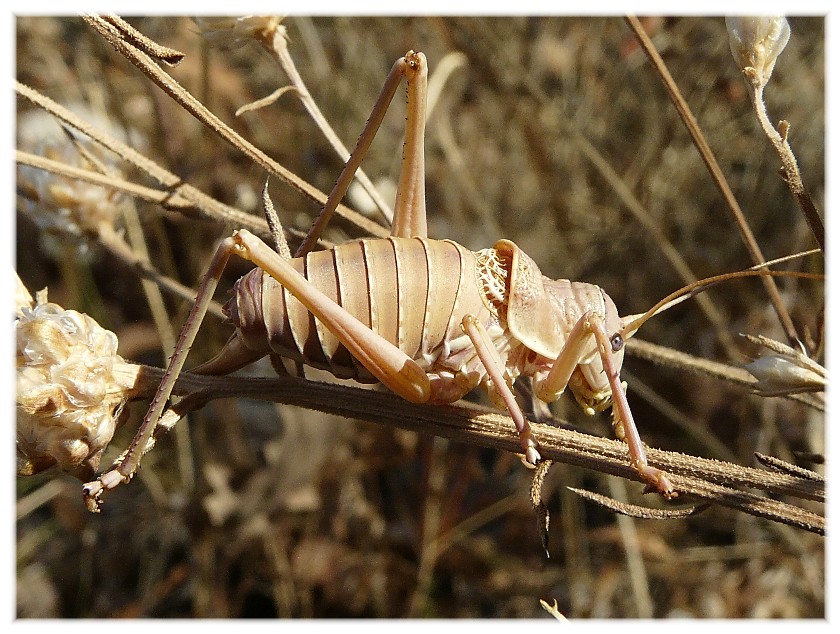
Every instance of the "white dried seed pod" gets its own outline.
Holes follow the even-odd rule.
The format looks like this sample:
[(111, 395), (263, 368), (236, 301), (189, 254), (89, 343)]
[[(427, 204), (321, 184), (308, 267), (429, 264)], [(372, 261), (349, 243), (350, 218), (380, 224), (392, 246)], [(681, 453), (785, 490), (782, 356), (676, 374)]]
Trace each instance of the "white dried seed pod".
[(763, 88), (769, 80), (777, 58), (788, 42), (790, 35), (790, 28), (785, 16), (754, 16), (750, 17), (727, 17), (725, 21), (729, 36), (730, 49), (738, 67), (742, 70), (748, 82), (756, 88)]
[(116, 354), (118, 341), (115, 334), (103, 328), (87, 315), (50, 303), (39, 303), (34, 307), (22, 306), (16, 323), (17, 445), (18, 471), (19, 475), (31, 475), (54, 465), (85, 478), (97, 468), (102, 452), (113, 436), (119, 411), (135, 381), (137, 367), (126, 363)]
[(205, 38), (212, 44), (221, 48), (233, 49), (243, 46), (250, 41), (271, 41), (275, 34), (279, 31), (281, 35), (285, 35), (286, 28), (281, 24), (282, 16), (268, 16), (248, 15), (240, 17), (214, 17), (206, 16), (196, 17), (195, 20)]
[(758, 380), (756, 387), (760, 392), (768, 394), (814, 390), (825, 390), (826, 378), (800, 363), (793, 357), (782, 355), (770, 355), (759, 358), (743, 367)]

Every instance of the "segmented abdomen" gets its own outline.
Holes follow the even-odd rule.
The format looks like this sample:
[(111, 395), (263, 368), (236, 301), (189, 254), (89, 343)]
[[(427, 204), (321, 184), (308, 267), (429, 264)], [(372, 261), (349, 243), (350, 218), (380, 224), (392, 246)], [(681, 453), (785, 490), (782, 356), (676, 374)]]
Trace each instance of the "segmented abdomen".
[[(446, 343), (462, 335), (460, 325), (463, 315), (469, 313), (486, 320), (491, 313), (477, 286), (475, 254), (452, 241), (415, 238), (391, 238), (355, 241), (292, 260), (292, 265), (324, 294), (362, 322), (426, 367), (431, 367), (446, 348)], [(271, 351), (306, 364), (328, 370), (338, 377), (370, 382), (375, 380), (349, 353), (332, 332), (276, 281), (260, 269), (254, 269), (237, 283), (231, 317), (249, 347), (259, 351)]]

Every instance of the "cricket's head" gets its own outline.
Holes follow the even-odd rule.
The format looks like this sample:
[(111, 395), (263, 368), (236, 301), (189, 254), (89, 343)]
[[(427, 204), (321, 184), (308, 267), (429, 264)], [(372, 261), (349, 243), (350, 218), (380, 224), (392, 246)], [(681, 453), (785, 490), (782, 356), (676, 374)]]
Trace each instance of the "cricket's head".
[(580, 359), (568, 382), (568, 386), (574, 397), (584, 412), (589, 415), (606, 410), (612, 405), (613, 395), (607, 373), (609, 370), (619, 375), (623, 362), (625, 346), (625, 339), (622, 333), (623, 322), (612, 299), (599, 287), (586, 285), (592, 290), (589, 292), (598, 294), (601, 303), (596, 312), (602, 320), (606, 337), (603, 344), (607, 354), (607, 359), (612, 368), (605, 367), (604, 359), (598, 350), (598, 342), (595, 335), (588, 335), (584, 341), (584, 355)]
[[(507, 272), (505, 287), (507, 327), (514, 337), (545, 360), (553, 364), (569, 341), (577, 324), (587, 312), (595, 315), (606, 330), (604, 346), (609, 352), (609, 363), (615, 373), (620, 370), (624, 357), (623, 323), (612, 300), (597, 286), (562, 279), (553, 280), (542, 275), (536, 263), (512, 242), (501, 240), (494, 247)], [(611, 405), (612, 395), (603, 360), (594, 336), (590, 334), (581, 337), (570, 356), (574, 360), (567, 386), (586, 413), (606, 410)]]

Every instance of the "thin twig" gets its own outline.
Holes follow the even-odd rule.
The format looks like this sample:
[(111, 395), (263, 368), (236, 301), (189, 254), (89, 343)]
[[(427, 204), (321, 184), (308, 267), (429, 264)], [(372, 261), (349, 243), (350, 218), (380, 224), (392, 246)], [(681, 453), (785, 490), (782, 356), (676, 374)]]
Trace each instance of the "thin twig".
[[(667, 91), (714, 181), (725, 200), (735, 220), (743, 240), (752, 259), (755, 264), (762, 264), (765, 259), (741, 209), (723, 174), (705, 137), (680, 90), (638, 19), (634, 16), (627, 16), (626, 20), (631, 29), (665, 85)], [(775, 281), (769, 277), (763, 277), (762, 281), (787, 336), (792, 343), (797, 342), (799, 338), (790, 316), (783, 302)]]
[(825, 483), (825, 477), (817, 472), (797, 466), (779, 459), (775, 457), (766, 455), (755, 451), (755, 456), (757, 460), (766, 466), (797, 477), (816, 481), (821, 483)]
[(768, 117), (763, 96), (763, 86), (755, 85), (751, 95), (754, 109), (762, 129), (774, 147), (782, 162), (782, 175), (799, 207), (821, 250), (825, 251), (825, 229), (822, 221), (810, 195), (805, 187), (800, 174), (795, 156), (788, 142), (789, 124), (785, 121), (780, 122), (779, 127), (782, 132), (774, 128)]
[(571, 491), (583, 498), (616, 513), (640, 519), (682, 519), (699, 513), (711, 506), (706, 503), (692, 505), (675, 509), (659, 509), (641, 506), (620, 501), (610, 497), (583, 489), (566, 487)]
[(170, 66), (174, 66), (180, 63), (184, 59), (185, 54), (179, 51), (160, 45), (138, 31), (127, 22), (118, 16), (113, 14), (107, 14), (102, 16), (103, 20), (108, 22), (121, 32), (127, 41), (131, 42), (136, 47), (152, 57), (165, 63)]
[[(107, 176), (97, 172), (19, 150), (15, 150), (15, 159), (18, 164), (32, 167), (70, 178), (83, 181), (125, 193), (135, 198), (159, 205), (166, 210), (183, 213), (190, 218), (197, 213), (226, 222), (236, 222), (237, 228), (246, 228), (259, 235), (266, 237), (270, 235), (265, 222), (260, 218), (225, 205), (214, 200), (213, 209), (222, 210), (222, 215), (206, 213), (206, 210), (182, 194), (148, 187), (112, 176)], [(284, 228), (285, 232), (301, 241), (306, 233), (295, 229)], [(324, 248), (331, 248), (334, 244), (322, 239), (318, 244)]]
[[(122, 159), (130, 163), (160, 183), (170, 191), (169, 196), (174, 197), (179, 195), (201, 210), (206, 217), (236, 226), (255, 226), (255, 232), (262, 236), (268, 236), (269, 232), (264, 220), (223, 204), (191, 185), (184, 182), (176, 175), (112, 136), (91, 125), (62, 106), (35, 90), (17, 81), (15, 86), (18, 93), (36, 105), (51, 113), (61, 121), (90, 138), (97, 143), (117, 154)], [(85, 176), (85, 180), (92, 180), (90, 176)]]
[[(745, 369), (693, 356), (679, 351), (642, 340), (636, 337), (626, 341), (626, 349), (630, 355), (648, 360), (663, 366), (676, 368), (726, 381), (753, 390), (757, 389), (758, 381)], [(826, 410), (824, 400), (809, 394), (785, 394), (783, 397), (800, 402), (820, 411)]]
[[(270, 41), (261, 40), (264, 47), (276, 60), (281, 66), (291, 81), (302, 104), (343, 162), (349, 159), (350, 153), (334, 131), (320, 110), (300, 75), (289, 52), (285, 28), (280, 25), (274, 31)], [(393, 211), (361, 168), (355, 172), (355, 177), (375, 204), (389, 226), (393, 220)]]
[[(107, 22), (96, 16), (88, 15), (82, 18), (101, 35), (121, 54), (162, 89), (188, 112), (234, 147), (242, 152), (258, 165), (271, 174), (276, 176), (319, 205), (324, 205), (327, 198), (322, 192), (275, 161), (242, 137), (210, 111), (168, 74), (159, 67), (144, 53), (122, 37), (122, 33)], [(384, 237), (388, 235), (387, 230), (347, 207), (339, 205), (336, 211), (341, 217), (355, 225), (366, 235)]]
[(275, 103), (285, 92), (295, 91), (294, 86), (284, 86), (277, 89), (265, 97), (256, 100), (240, 107), (235, 111), (234, 116), (238, 117), (247, 112), (255, 111)]

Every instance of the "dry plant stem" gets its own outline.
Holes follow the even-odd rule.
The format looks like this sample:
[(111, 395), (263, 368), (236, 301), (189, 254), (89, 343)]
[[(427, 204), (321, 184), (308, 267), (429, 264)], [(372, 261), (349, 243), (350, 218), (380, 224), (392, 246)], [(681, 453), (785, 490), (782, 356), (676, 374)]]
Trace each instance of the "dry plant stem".
[[(58, 175), (76, 179), (123, 192), (135, 198), (159, 205), (165, 209), (191, 215), (205, 212), (200, 206), (179, 193), (164, 191), (140, 185), (111, 176), (107, 176), (94, 171), (70, 165), (34, 154), (15, 150), (15, 159), (17, 163), (45, 170)], [(214, 200), (216, 206), (225, 209), (225, 216), (239, 216), (243, 222), (238, 226), (248, 229), (262, 236), (270, 235), (264, 222), (259, 218), (224, 205)], [(304, 232), (293, 229), (284, 229), (289, 235), (302, 240), (305, 236)], [(319, 243), (323, 248), (331, 248), (334, 244), (322, 239)]]
[[(663, 366), (677, 368), (722, 380), (754, 390), (758, 382), (749, 372), (744, 369), (697, 357), (634, 337), (626, 342), (626, 349), (628, 353), (636, 357), (646, 359)], [(825, 411), (824, 399), (819, 398), (815, 395), (803, 394), (787, 394), (783, 397), (803, 403), (820, 411)]]
[[(698, 276), (693, 272), (685, 260), (666, 235), (603, 155), (579, 133), (575, 133), (574, 138), (577, 145), (583, 153), (607, 181), (634, 217), (653, 237), (655, 243), (685, 284), (690, 284), (698, 280)], [(697, 301), (702, 311), (714, 328), (717, 337), (731, 359), (736, 358), (737, 348), (733, 339), (729, 332), (725, 318), (708, 295), (697, 295)]]
[(770, 122), (763, 97), (763, 86), (755, 86), (751, 96), (756, 115), (762, 128), (774, 147), (782, 162), (783, 176), (819, 246), (821, 250), (825, 251), (825, 231), (823, 223), (809, 194), (802, 181), (795, 156), (788, 142), (788, 128), (786, 122), (780, 123), (780, 128), (784, 125), (784, 135), (780, 133)]
[[(634, 16), (627, 16), (626, 20), (665, 85), (669, 95), (692, 138), (717, 187), (723, 196), (735, 220), (743, 240), (754, 263), (758, 265), (764, 263), (765, 259), (740, 207), (725, 178), (696, 120), (673, 78), (638, 19)], [(792, 343), (796, 343), (799, 338), (790, 316), (783, 302), (775, 281), (770, 277), (763, 277), (762, 281), (787, 337)]]
[[(107, 22), (96, 16), (83, 16), (86, 22), (105, 38), (114, 48), (147, 76), (187, 111), (226, 141), (242, 152), (258, 165), (271, 174), (276, 176), (319, 205), (324, 205), (327, 197), (316, 188), (276, 162), (239, 135), (211, 112), (190, 93), (159, 67), (144, 53), (122, 37), (122, 33), (115, 29)], [(336, 212), (367, 235), (385, 237), (389, 233), (384, 228), (346, 207), (339, 205)]]
[(233, 116), (238, 117), (244, 113), (257, 110), (272, 104), (278, 100), (284, 93), (296, 90), (292, 86), (285, 86), (277, 89), (267, 96), (256, 100), (240, 107), (235, 112)]
[(185, 56), (182, 52), (166, 47), (160, 45), (145, 36), (119, 17), (111, 14), (101, 16), (103, 20), (108, 22), (121, 32), (125, 38), (135, 46), (147, 54), (171, 66), (175, 66), (181, 62)]
[(278, 254), (287, 259), (291, 259), (291, 253), (283, 231), (283, 228), (281, 224), (268, 191), (269, 179), (267, 178), (263, 189), (262, 198), (265, 217), (272, 235), (275, 248)]
[(746, 387), (753, 387), (756, 381), (749, 372), (741, 368), (697, 357), (634, 337), (626, 342), (626, 350), (632, 355), (652, 361), (665, 366), (683, 369), (699, 374), (721, 379), (734, 384)]
[[(521, 449), (518, 435), (509, 417), (499, 413), (482, 411), (473, 407), (412, 404), (390, 393), (354, 387), (316, 382), (296, 377), (283, 377), (268, 379), (199, 376), (186, 373), (181, 375), (175, 385), (174, 394), (202, 393), (213, 399), (235, 396), (289, 404), (354, 419), (359, 419), (499, 450), (518, 453)], [(825, 498), (823, 483), (787, 474), (650, 448), (647, 452), (650, 464), (666, 471), (680, 495), (692, 495), (706, 501), (820, 534), (825, 533), (825, 519), (813, 512), (740, 489), (764, 490), (772, 494), (823, 502)], [(532, 422), (532, 427), (545, 459), (579, 466), (636, 481), (642, 481), (638, 471), (629, 464), (627, 447), (623, 442)], [(144, 382), (152, 393), (163, 374), (161, 370), (144, 368)]]
[(812, 480), (825, 484), (825, 477), (818, 473), (781, 460), (780, 459), (757, 452), (755, 452), (756, 459), (763, 464), (781, 472), (790, 474), (800, 478)]
[[(288, 49), (288, 41), (282, 28), (276, 28), (270, 42), (262, 40), (264, 48), (275, 57), (292, 83), (302, 104), (343, 162), (347, 162), (350, 157), (350, 153), (334, 131), (320, 110), (298, 72)], [(393, 212), (365, 173), (359, 167), (355, 176), (366, 192), (370, 196), (389, 226), (393, 220)]]
[[(90, 125), (65, 108), (26, 85), (16, 82), (16, 91), (34, 104), (49, 112), (66, 124), (84, 134), (104, 147), (110, 150), (169, 189), (169, 200), (180, 196), (202, 212), (208, 218), (240, 227), (254, 226), (257, 233), (264, 236), (269, 236), (267, 226), (264, 220), (223, 204), (181, 180), (178, 176), (166, 170), (134, 149)], [(175, 206), (176, 211), (185, 211), (189, 208)], [(91, 180), (90, 176), (84, 176), (85, 180)]]
[(571, 491), (591, 502), (614, 512), (641, 519), (682, 519), (699, 513), (708, 508), (709, 504), (705, 503), (673, 510), (669, 509), (656, 509), (632, 504), (586, 490), (570, 487), (566, 487)]

